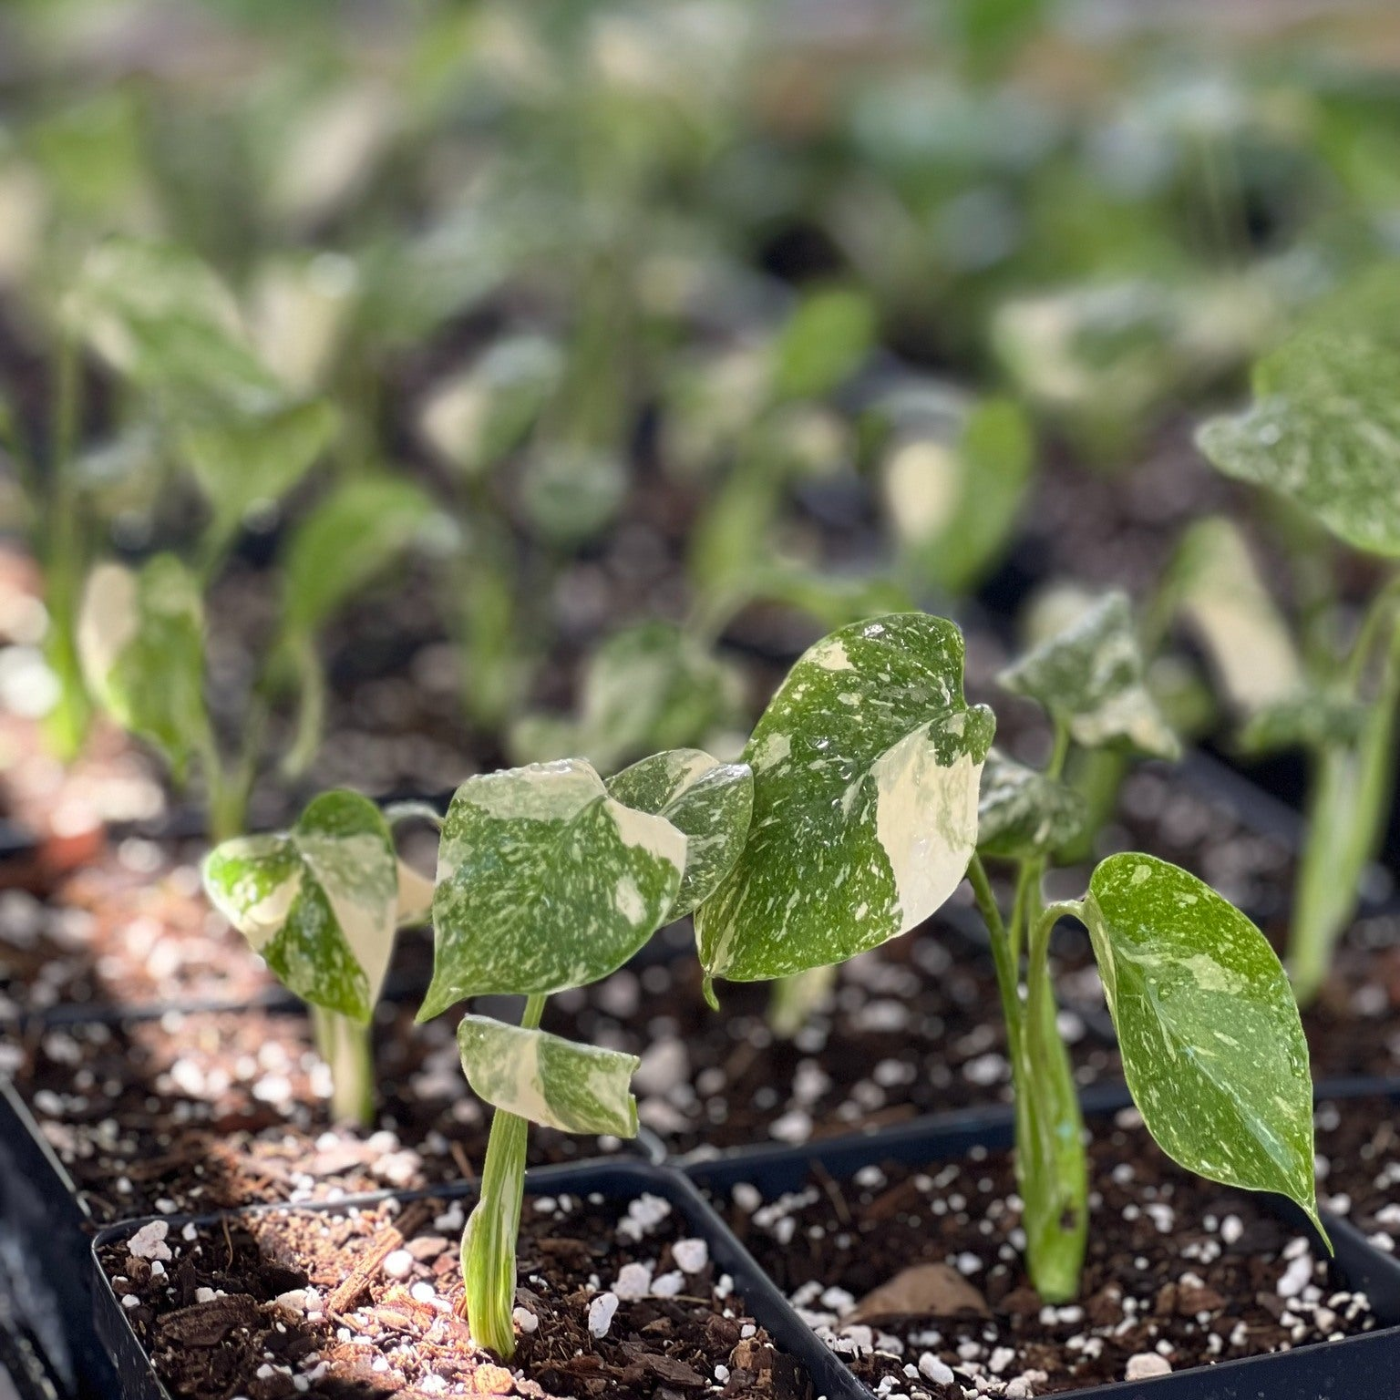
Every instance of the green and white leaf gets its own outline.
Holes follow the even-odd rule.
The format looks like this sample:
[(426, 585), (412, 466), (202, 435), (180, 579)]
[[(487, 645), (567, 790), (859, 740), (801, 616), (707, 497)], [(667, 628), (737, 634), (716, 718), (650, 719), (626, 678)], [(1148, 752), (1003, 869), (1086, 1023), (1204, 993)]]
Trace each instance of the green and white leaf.
[(418, 1018), (424, 1021), (466, 997), (491, 994), (545, 994), (588, 984), (610, 974), (631, 957), (663, 922), (677, 897), (686, 863), (687, 837), (665, 818), (633, 810), (612, 799), (592, 765), (577, 759), (508, 770), (469, 779), (454, 794), (441, 836), (433, 918), (436, 942), (434, 976)]
[(1270, 488), (1301, 507), (1339, 538), (1358, 549), (1389, 557), (1400, 556), (1400, 351), (1365, 336), (1318, 332), (1300, 334), (1258, 363), (1254, 373), (1254, 405), (1243, 414), (1213, 418), (1201, 426), (1196, 439), (1203, 454), (1227, 476)]
[(1075, 742), (1089, 749), (1122, 741), (1147, 754), (1170, 759), (1179, 756), (1180, 745), (1144, 684), (1144, 661), (1133, 626), (1127, 595), (1115, 591), (1108, 594), (1062, 633), (1047, 640), (999, 674), (998, 681), (1006, 690), (1036, 700), (1049, 714), (1066, 725)]
[(1286, 697), (1302, 684), (1302, 669), (1287, 624), (1262, 581), (1240, 528), (1226, 517), (1212, 517), (1195, 524), (1182, 539), (1173, 568), (1179, 608), (1203, 646), (1224, 693), (1238, 710), (1249, 714)]
[(314, 1004), (368, 1025), (388, 967), (397, 920), (399, 893), (398, 863), (387, 823), (376, 804), (351, 791), (332, 791), (312, 800), (290, 832), (242, 837), (222, 844), (205, 860), (203, 881), (211, 899), (293, 993)]
[(1317, 752), (1348, 747), (1358, 739), (1366, 726), (1368, 707), (1353, 696), (1340, 691), (1326, 691), (1305, 686), (1258, 709), (1242, 728), (1237, 741), (1238, 749), (1245, 754), (1266, 754), (1299, 747)]
[(520, 474), (520, 499), (531, 523), (545, 539), (560, 546), (573, 547), (598, 534), (612, 522), (625, 500), (629, 486), (629, 467), (615, 451), (564, 442), (547, 442), (534, 445)]
[(1110, 857), (1095, 869), (1083, 906), (1119, 1042), (1128, 1086), (1151, 1134), (1180, 1165), (1226, 1185), (1278, 1192), (1297, 1202), (1316, 1223), (1312, 1095), (1307, 1046), (1293, 994), (1278, 958), (1257, 928), (1240, 912), (1190, 873), (1153, 857), (1132, 853)]
[(736, 863), (747, 838), (753, 810), (754, 776), (746, 764), (724, 764), (699, 749), (677, 749), (646, 758), (610, 778), (606, 785), (611, 796), (631, 809), (663, 816), (688, 838), (685, 872), (668, 920), (679, 919), (707, 900)]
[(988, 708), (967, 706), (962, 693), (964, 648), (959, 629), (944, 619), (911, 612), (842, 627), (815, 645), (797, 662), (759, 722), (744, 753), (755, 779), (754, 816), (749, 840), (733, 872), (695, 915), (701, 960), (710, 976), (757, 981), (844, 960), (918, 925), (946, 900), (961, 880), (976, 846), (979, 780), (996, 722)]
[(179, 776), (191, 755), (204, 750), (211, 740), (204, 690), (204, 617), (201, 597), (193, 576), (175, 556), (161, 553), (148, 560), (138, 572), (110, 561), (96, 565), (86, 581), (78, 621), (77, 642), (84, 673), (94, 694), (122, 726), (159, 747)]
[(540, 1125), (574, 1133), (610, 1134), (624, 1139), (637, 1136), (636, 1100), (630, 1091), (631, 1078), (641, 1062), (637, 1057), (617, 1051), (579, 1044), (539, 1030), (509, 1025), (491, 1018), (467, 1014), (458, 1025), (458, 1042), (465, 1074), (474, 1093), (486, 1103)]
[(1078, 791), (1010, 758), (994, 747), (987, 754), (981, 777), (978, 822), (978, 850), (985, 855), (1009, 859), (1022, 859), (1044, 855), (1080, 838), (1089, 820), (1088, 803)]

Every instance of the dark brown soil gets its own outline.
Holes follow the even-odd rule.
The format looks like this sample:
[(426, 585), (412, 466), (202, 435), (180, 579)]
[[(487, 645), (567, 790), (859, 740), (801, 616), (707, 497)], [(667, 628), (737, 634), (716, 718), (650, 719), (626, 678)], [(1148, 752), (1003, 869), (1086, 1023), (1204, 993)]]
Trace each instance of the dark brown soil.
[[(1096, 1127), (1091, 1156), (1091, 1229), (1079, 1304), (1044, 1308), (1023, 1271), (1020, 1211), (1009, 1153), (976, 1151), (965, 1158), (915, 1168), (885, 1162), (838, 1181), (816, 1172), (802, 1190), (766, 1202), (750, 1187), (738, 1187), (725, 1205), (729, 1222), (816, 1330), (873, 1387), (889, 1376), (893, 1388), (942, 1400), (957, 1400), (982, 1377), (999, 1377), (1008, 1396), (1033, 1395), (1124, 1379), (1129, 1370), (1162, 1363), (1131, 1359), (1154, 1354), (1176, 1369), (1298, 1346), (1370, 1329), (1376, 1323), (1363, 1296), (1347, 1293), (1310, 1241), (1266, 1209), (1263, 1199), (1201, 1181), (1168, 1162), (1130, 1111)], [(912, 1264), (946, 1264), (979, 1293), (987, 1314), (870, 1316), (852, 1326), (849, 1318), (864, 1297)]]
[(1320, 1199), (1336, 1214), (1344, 1216), (1365, 1233), (1373, 1246), (1388, 1254), (1400, 1253), (1400, 1102), (1390, 1098), (1376, 1096), (1319, 1103), (1316, 1115), (1317, 1145)]
[[(339, 1213), (280, 1210), (229, 1224), (169, 1230), (158, 1261), (132, 1255), (126, 1241), (104, 1247), (101, 1260), (132, 1324), (173, 1396), (202, 1400), (282, 1400), (302, 1392), (343, 1400), (382, 1396), (503, 1395), (664, 1400), (703, 1391), (730, 1399), (807, 1400), (812, 1391), (797, 1363), (777, 1350), (710, 1259), (661, 1198), (642, 1196), (629, 1213), (602, 1197), (561, 1196), (526, 1200), (518, 1254), (518, 1352), (508, 1365), (472, 1345), (467, 1327), (453, 1312), (462, 1292), (457, 1242), (462, 1226), (463, 1202), (429, 1201)], [(628, 1263), (651, 1271), (664, 1296), (608, 1296)], [(610, 1301), (617, 1304), (605, 1330), (599, 1325)]]

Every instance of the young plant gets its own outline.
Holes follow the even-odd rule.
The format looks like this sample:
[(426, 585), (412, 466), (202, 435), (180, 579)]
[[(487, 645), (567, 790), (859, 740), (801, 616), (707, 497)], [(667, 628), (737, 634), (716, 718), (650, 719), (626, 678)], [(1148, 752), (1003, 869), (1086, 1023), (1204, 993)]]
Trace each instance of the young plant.
[(744, 844), (752, 810), (753, 776), (745, 765), (723, 765), (699, 750), (668, 751), (640, 761), (605, 783), (588, 762), (575, 759), (505, 771), (470, 779), (457, 790), (443, 826), (432, 914), (435, 933), (435, 974), (417, 1019), (427, 1020), (470, 996), (511, 994), (526, 997), (522, 1023), (514, 1027), (480, 1015), (465, 1015), (458, 1029), (464, 1069), (474, 1091), (495, 1109), (476, 1207), (463, 1235), (464, 1311), (476, 1342), (504, 1357), (512, 1355), (516, 1250), (530, 1122), (570, 1132), (635, 1136), (638, 1119), (628, 1084), (640, 1061), (631, 1055), (566, 1041), (539, 1028), (548, 995), (594, 982), (620, 968), (661, 926), (694, 910), (727, 875)]
[(415, 882), (397, 859), (389, 820), (371, 800), (350, 791), (331, 791), (312, 800), (290, 831), (239, 837), (222, 843), (205, 860), (202, 878), (211, 901), (245, 937), (287, 987), (311, 1005), (318, 1049), (332, 1073), (334, 1118), (367, 1126), (373, 1120), (374, 1084), (370, 1028), (399, 924), (418, 921), (426, 911), (414, 907)]
[[(1206, 421), (1197, 437), (1202, 452), (1227, 476), (1264, 487), (1312, 526), (1312, 543), (1289, 551), (1298, 566), (1302, 636), (1285, 665), (1291, 685), (1281, 694), (1245, 696), (1242, 747), (1253, 752), (1301, 746), (1311, 758), (1307, 837), (1298, 870), (1287, 958), (1296, 993), (1303, 1004), (1315, 997), (1326, 978), (1334, 945), (1354, 914), (1363, 873), (1379, 852), (1393, 795), (1397, 712), (1400, 707), (1400, 501), (1400, 346), (1394, 341), (1394, 286), (1387, 337), (1328, 328), (1305, 331), (1261, 361), (1254, 373), (1255, 404), (1241, 415)], [(1338, 625), (1339, 591), (1333, 552), (1317, 546), (1328, 534), (1381, 564), (1361, 620), (1350, 635)]]
[[(992, 755), (993, 712), (963, 700), (963, 639), (953, 623), (923, 614), (894, 615), (842, 628), (799, 659), (758, 724), (744, 755), (755, 773), (751, 838), (732, 873), (696, 914), (698, 947), (707, 976), (756, 981), (840, 962), (917, 926), (940, 907), (967, 874), (988, 927), (1009, 1041), (1016, 1110), (1016, 1156), (1031, 1279), (1046, 1301), (1065, 1301), (1077, 1292), (1087, 1228), (1088, 1182), (1083, 1127), (1068, 1054), (1057, 1029), (1048, 947), (1055, 922), (1072, 915), (1088, 927), (1119, 1039), (1128, 1085), (1150, 1132), (1175, 1161), (1216, 1181), (1289, 1195), (1316, 1221), (1309, 1062), (1295, 1003), (1277, 959), (1254, 925), (1194, 876), (1146, 854), (1115, 855), (1099, 864), (1082, 899), (1044, 904), (1041, 878), (1047, 854), (1075, 832), (1083, 811), (1057, 777), (1070, 744), (1128, 743), (1161, 750), (1173, 743), (1145, 688), (1126, 603), (1115, 595), (1064, 637), (1051, 640), (1004, 675), (1007, 687), (1043, 703), (1056, 725), (1054, 755), (1043, 773)], [(1009, 915), (1000, 908), (984, 860), (1007, 861), (1014, 875)]]

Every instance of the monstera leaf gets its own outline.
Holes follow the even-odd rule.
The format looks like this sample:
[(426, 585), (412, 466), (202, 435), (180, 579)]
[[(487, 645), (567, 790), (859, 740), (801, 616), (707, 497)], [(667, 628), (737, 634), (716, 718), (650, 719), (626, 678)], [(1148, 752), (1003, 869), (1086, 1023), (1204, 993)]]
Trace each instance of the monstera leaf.
[(1105, 859), (1094, 872), (1083, 907), (1121, 1049), (1127, 1083), (1152, 1137), (1181, 1165), (1222, 1184), (1287, 1194), (1317, 1223), (1314, 1173), (1312, 1095), (1307, 1046), (1294, 997), (1280, 962), (1256, 926), (1195, 876), (1165, 862), (1139, 853)]
[(1015, 761), (994, 748), (989, 751), (982, 772), (979, 804), (978, 849), (985, 855), (1010, 859), (1022, 859), (1045, 855), (1081, 837), (1088, 821), (1088, 806), (1081, 793)]
[(1254, 372), (1254, 406), (1238, 416), (1212, 418), (1200, 428), (1196, 441), (1204, 455), (1227, 476), (1270, 488), (1305, 510), (1339, 538), (1358, 549), (1388, 557), (1400, 557), (1400, 351), (1368, 336), (1323, 331), (1300, 334), (1260, 362)]
[(95, 566), (86, 583), (78, 623), (78, 647), (87, 682), (101, 703), (124, 727), (159, 747), (180, 777), (190, 756), (204, 749), (211, 735), (203, 690), (204, 676), (203, 607), (196, 582), (182, 563), (172, 555), (156, 555), (137, 571), (109, 561)]
[(688, 838), (685, 873), (668, 919), (679, 919), (710, 897), (737, 861), (748, 834), (753, 808), (753, 774), (745, 764), (722, 764), (702, 750), (679, 749), (649, 757), (615, 775), (607, 784), (610, 795), (630, 808), (664, 817)]
[(979, 778), (995, 725), (989, 709), (966, 706), (962, 692), (964, 645), (958, 629), (947, 620), (916, 613), (896, 614), (838, 629), (800, 658), (757, 725), (743, 756), (754, 772), (754, 815), (749, 840), (734, 870), (695, 915), (700, 956), (708, 974), (738, 980), (768, 979), (843, 960), (916, 926), (946, 900), (961, 880), (976, 845)]
[(570, 1042), (539, 1030), (508, 1025), (487, 1017), (465, 1015), (458, 1026), (458, 1043), (467, 1080), (478, 1097), (493, 1106), (540, 1125), (574, 1133), (611, 1134), (625, 1139), (637, 1136), (637, 1110), (629, 1084), (641, 1060), (629, 1054)]
[(1048, 639), (997, 677), (1004, 689), (1033, 699), (1065, 725), (1076, 742), (1089, 749), (1124, 742), (1145, 753), (1165, 758), (1176, 758), (1181, 748), (1144, 684), (1144, 661), (1132, 624), (1130, 607), (1125, 594), (1113, 591), (1085, 613), (1065, 631)]
[(390, 959), (399, 899), (398, 864), (388, 826), (376, 805), (354, 792), (334, 791), (315, 798), (289, 832), (241, 837), (218, 846), (205, 861), (204, 883), (212, 901), (250, 942), (289, 989), (307, 1001), (368, 1025)]
[(471, 778), (456, 791), (447, 815), (439, 848), (438, 885), (432, 908), (436, 944), (434, 976), (418, 1018), (425, 1021), (465, 997), (489, 994), (546, 994), (591, 983), (613, 972), (644, 944), (674, 906), (686, 864), (687, 838), (666, 818), (634, 810), (611, 798), (596, 771), (584, 760), (566, 760)]

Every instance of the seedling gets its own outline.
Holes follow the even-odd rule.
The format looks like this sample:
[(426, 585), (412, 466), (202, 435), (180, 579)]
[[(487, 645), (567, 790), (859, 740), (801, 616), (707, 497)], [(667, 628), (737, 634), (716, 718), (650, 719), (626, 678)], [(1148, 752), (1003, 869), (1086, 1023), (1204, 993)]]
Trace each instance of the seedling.
[[(1147, 693), (1125, 599), (1113, 594), (1069, 633), (1050, 641), (1005, 673), (1004, 685), (1043, 704), (1055, 725), (1054, 753), (1045, 772), (1032, 770), (993, 753), (994, 714), (963, 699), (963, 641), (953, 623), (923, 614), (893, 615), (839, 629), (799, 659), (757, 725), (744, 756), (754, 770), (754, 814), (750, 840), (733, 871), (695, 915), (700, 956), (708, 976), (744, 981), (796, 974), (853, 957), (919, 925), (943, 903), (967, 874), (989, 932), (1009, 1041), (1016, 1109), (1017, 1163), (1031, 1279), (1047, 1302), (1075, 1296), (1086, 1241), (1088, 1188), (1083, 1126), (1050, 978), (1049, 941), (1057, 920), (1075, 916), (1088, 928), (1118, 1036), (1129, 1088), (1151, 1134), (1175, 1161), (1216, 1181), (1289, 1195), (1316, 1221), (1309, 1059), (1295, 1003), (1278, 960), (1254, 925), (1193, 875), (1145, 854), (1114, 855), (1095, 868), (1083, 899), (1044, 904), (1041, 878), (1048, 853), (1076, 832), (1083, 809), (1058, 776), (1071, 745), (1129, 744), (1169, 752), (1175, 743)], [(985, 861), (1006, 862), (1014, 876), (1010, 914), (1003, 916)]]
[(745, 765), (724, 765), (698, 750), (677, 750), (646, 758), (604, 783), (589, 763), (577, 759), (504, 771), (467, 780), (452, 799), (442, 833), (432, 913), (435, 932), (435, 974), (417, 1019), (427, 1020), (472, 995), (508, 994), (526, 997), (522, 1023), (514, 1027), (480, 1015), (465, 1015), (458, 1029), (464, 1069), (474, 1091), (495, 1109), (476, 1207), (463, 1235), (464, 1309), (475, 1341), (507, 1358), (514, 1352), (513, 1309), (516, 1253), (529, 1122), (572, 1132), (635, 1136), (637, 1107), (629, 1088), (637, 1057), (570, 1042), (539, 1029), (548, 995), (597, 981), (621, 967), (661, 926), (690, 912), (707, 898), (732, 867), (746, 838), (752, 807), (752, 775)]
[(351, 791), (331, 791), (313, 800), (290, 831), (233, 838), (218, 847), (207, 857), (202, 874), (209, 897), (290, 990), (311, 1004), (318, 1048), (332, 1072), (334, 1117), (366, 1125), (373, 1119), (374, 1081), (369, 1031), (399, 923), (417, 921), (425, 911), (413, 908), (414, 880), (397, 862), (389, 821), (374, 803)]
[[(1313, 527), (1311, 541), (1293, 540), (1289, 556), (1297, 561), (1303, 623), (1296, 649), (1283, 636), (1276, 671), (1286, 683), (1268, 692), (1240, 696), (1246, 720), (1240, 743), (1248, 752), (1300, 746), (1312, 758), (1307, 836), (1297, 876), (1287, 959), (1298, 999), (1307, 1004), (1326, 980), (1334, 946), (1355, 912), (1362, 876), (1379, 852), (1393, 792), (1397, 709), (1400, 705), (1400, 576), (1392, 562), (1400, 558), (1400, 421), (1396, 403), (1400, 356), (1394, 343), (1394, 287), (1385, 337), (1330, 327), (1305, 331), (1261, 361), (1254, 372), (1255, 405), (1239, 416), (1212, 418), (1197, 434), (1200, 449), (1225, 475), (1265, 487)], [(1349, 641), (1339, 645), (1338, 590), (1333, 552), (1317, 545), (1327, 534), (1389, 568), (1377, 574), (1373, 592)]]

